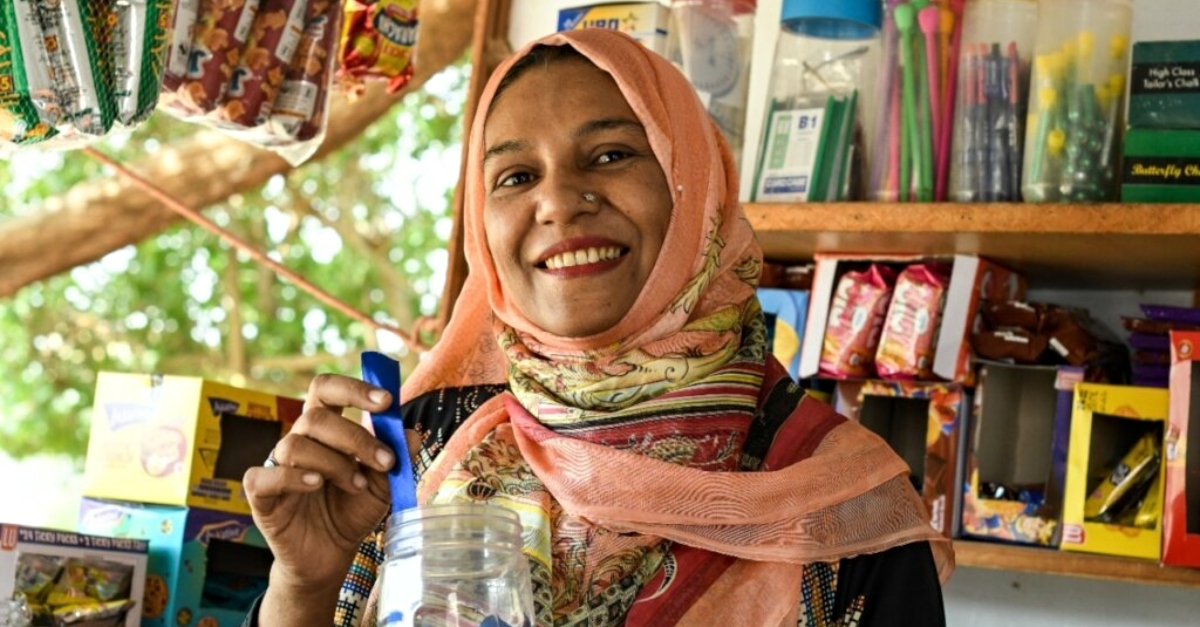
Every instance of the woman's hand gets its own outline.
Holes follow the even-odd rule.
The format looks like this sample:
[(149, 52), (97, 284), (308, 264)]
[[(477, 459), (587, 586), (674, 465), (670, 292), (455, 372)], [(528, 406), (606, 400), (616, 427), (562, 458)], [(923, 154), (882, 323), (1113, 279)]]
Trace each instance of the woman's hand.
[(275, 555), (271, 578), (271, 594), (297, 598), (333, 596), (334, 601), (362, 540), (373, 531), (389, 509), (390, 495), (385, 472), (394, 464), (395, 454), (360, 425), (341, 416), (347, 406), (369, 411), (382, 411), (390, 405), (391, 394), (350, 377), (326, 374), (317, 376), (310, 385), (302, 415), (273, 451), (274, 467), (249, 468), (242, 481), (257, 525)]

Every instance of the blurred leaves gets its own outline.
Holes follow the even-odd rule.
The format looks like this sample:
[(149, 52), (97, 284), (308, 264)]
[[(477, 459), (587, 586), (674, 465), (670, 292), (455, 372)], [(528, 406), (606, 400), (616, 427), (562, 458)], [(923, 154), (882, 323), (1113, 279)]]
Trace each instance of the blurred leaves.
[[(237, 385), (300, 396), (315, 371), (358, 373), (358, 352), (375, 344), (366, 329), (258, 266), (201, 228), (185, 224), (113, 253), (99, 261), (26, 287), (0, 305), (0, 448), (17, 458), (38, 453), (64, 454), (83, 460), (97, 371), (148, 372), (201, 376)], [(344, 301), (376, 318), (408, 327), (417, 315), (435, 314), (445, 276), (451, 197), (460, 163), (462, 116), (469, 67), (463, 61), (444, 70), (343, 149), (206, 210), (206, 215)], [(39, 200), (68, 192), (74, 184), (110, 175), (80, 153), (23, 153), (10, 162), (0, 162), (1, 220), (17, 216)], [(102, 149), (128, 160), (187, 135), (196, 128), (159, 113), (133, 135), (108, 138)]]

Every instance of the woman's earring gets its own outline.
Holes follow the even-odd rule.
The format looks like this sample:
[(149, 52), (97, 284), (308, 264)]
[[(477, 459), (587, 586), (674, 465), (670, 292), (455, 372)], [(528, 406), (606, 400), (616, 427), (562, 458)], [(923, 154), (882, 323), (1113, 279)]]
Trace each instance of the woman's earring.
[(590, 192), (584, 192), (582, 195), (584, 201), (590, 203), (595, 203), (597, 200), (597, 196)]

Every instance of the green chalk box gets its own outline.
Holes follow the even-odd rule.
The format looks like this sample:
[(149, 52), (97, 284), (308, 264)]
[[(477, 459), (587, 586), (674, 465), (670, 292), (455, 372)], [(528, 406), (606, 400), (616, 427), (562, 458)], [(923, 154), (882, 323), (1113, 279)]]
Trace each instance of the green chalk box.
[(1121, 196), (1123, 202), (1166, 203), (1200, 202), (1200, 130), (1166, 130), (1133, 128), (1126, 131)]
[(1134, 43), (1130, 82), (1129, 125), (1134, 128), (1173, 129), (1200, 129), (1200, 41), (1147, 41)]

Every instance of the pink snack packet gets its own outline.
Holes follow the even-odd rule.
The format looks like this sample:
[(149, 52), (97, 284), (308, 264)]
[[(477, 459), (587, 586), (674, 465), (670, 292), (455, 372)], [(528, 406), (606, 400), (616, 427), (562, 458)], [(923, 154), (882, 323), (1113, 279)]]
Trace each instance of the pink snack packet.
[(869, 377), (872, 373), (875, 354), (885, 313), (891, 297), (895, 271), (888, 266), (873, 264), (864, 272), (853, 271), (846, 273), (839, 281), (832, 301), (829, 319), (824, 337), (822, 355), (819, 368), (821, 374), (838, 378), (850, 378)]
[(932, 362), (948, 278), (943, 268), (936, 265), (915, 264), (902, 271), (898, 278), (883, 327), (875, 362), (878, 375), (884, 379), (897, 380), (932, 379)]

